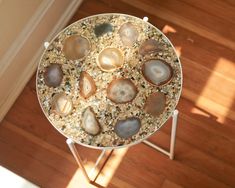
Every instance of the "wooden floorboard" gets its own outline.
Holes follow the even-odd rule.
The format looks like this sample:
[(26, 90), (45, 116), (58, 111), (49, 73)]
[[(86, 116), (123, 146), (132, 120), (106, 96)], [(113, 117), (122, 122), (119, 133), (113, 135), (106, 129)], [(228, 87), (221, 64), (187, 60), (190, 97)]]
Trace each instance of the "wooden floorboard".
[[(166, 1), (156, 0), (117, 0), (85, 0), (69, 22), (69, 24), (81, 18), (95, 14), (109, 12), (116, 12), (129, 14), (139, 17), (148, 16), (151, 23), (163, 31), (176, 47), (180, 54), (184, 77), (182, 97), (178, 105), (180, 112), (176, 146), (176, 159), (172, 161), (160, 153), (155, 151), (143, 144), (139, 144), (128, 149), (123, 149), (114, 151), (98, 177), (95, 184), (88, 184), (83, 177), (65, 143), (65, 137), (60, 134), (50, 124), (45, 117), (37, 100), (35, 85), (35, 74), (30, 80), (17, 100), (0, 125), (0, 165), (7, 168), (41, 187), (91, 187), (132, 188), (141, 187), (178, 188), (187, 187), (192, 188), (205, 187), (212, 188), (235, 187), (235, 136), (235, 31), (235, 3), (231, 0), (208, 0), (202, 1), (188, 0), (170, 0)], [(169, 148), (169, 143), (171, 126), (169, 122), (149, 139), (165, 148)], [(78, 146), (87, 169), (92, 167), (100, 151)]]

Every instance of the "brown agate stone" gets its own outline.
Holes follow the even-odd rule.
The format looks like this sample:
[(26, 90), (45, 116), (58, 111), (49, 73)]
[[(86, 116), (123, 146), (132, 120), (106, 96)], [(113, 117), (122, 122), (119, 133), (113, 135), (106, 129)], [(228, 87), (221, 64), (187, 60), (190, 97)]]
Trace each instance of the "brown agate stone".
[(158, 59), (153, 59), (145, 62), (142, 67), (142, 72), (145, 79), (152, 84), (157, 85), (157, 86), (162, 85), (166, 83), (172, 79), (173, 73), (172, 67), (167, 63), (162, 60)]
[(52, 103), (52, 110), (56, 112), (58, 114), (62, 116), (65, 116), (71, 113), (73, 108), (72, 100), (67, 96), (66, 95), (65, 93), (58, 93), (53, 96)]
[(80, 75), (80, 79), (79, 83), (80, 91), (81, 96), (86, 99), (93, 95), (94, 94), (95, 94), (97, 87), (96, 89), (95, 81), (93, 79), (87, 72), (83, 71)]
[(124, 45), (131, 46), (135, 43), (138, 38), (139, 33), (138, 32), (134, 25), (129, 22), (124, 24), (123, 24), (119, 30), (118, 32), (121, 39)]
[(112, 81), (109, 85), (107, 89), (107, 97), (113, 102), (118, 104), (119, 103), (124, 103), (131, 102), (136, 96), (138, 92), (136, 87), (133, 82), (130, 79), (120, 78)]
[(166, 98), (164, 93), (160, 92), (155, 92), (157, 93), (153, 93), (147, 98), (144, 108), (144, 110), (148, 113), (156, 117), (156, 116), (160, 115), (164, 111), (166, 104)]
[(132, 117), (128, 118), (124, 120), (118, 120), (116, 124), (115, 123), (114, 131), (119, 137), (127, 139), (128, 138), (129, 138), (139, 132), (141, 126), (141, 122), (139, 118), (135, 117)]
[(158, 42), (154, 39), (149, 39), (147, 40), (143, 43), (141, 45), (139, 51), (140, 54), (144, 56), (145, 55), (150, 55), (148, 54), (159, 52), (161, 50)]
[(91, 107), (87, 107), (84, 111), (82, 115), (81, 126), (84, 130), (86, 132), (91, 135), (93, 135), (93, 136), (98, 134), (99, 133), (101, 129), (99, 123), (93, 110)]
[(44, 80), (46, 85), (50, 87), (57, 87), (61, 84), (63, 77), (63, 72), (61, 68), (61, 65), (59, 64), (54, 63), (50, 64), (47, 68), (46, 66), (46, 72), (45, 70), (43, 77), (44, 75)]
[(89, 52), (91, 48), (89, 41), (85, 37), (78, 35), (73, 35), (65, 39), (63, 47), (63, 52), (66, 58), (70, 60), (75, 60), (80, 59), (86, 56)]
[(122, 67), (123, 63), (124, 63), (124, 59), (122, 54), (120, 50), (116, 48), (105, 48), (105, 49), (101, 51), (98, 57), (97, 63), (101, 70), (105, 71), (106, 72), (110, 72), (116, 70), (118, 68)]

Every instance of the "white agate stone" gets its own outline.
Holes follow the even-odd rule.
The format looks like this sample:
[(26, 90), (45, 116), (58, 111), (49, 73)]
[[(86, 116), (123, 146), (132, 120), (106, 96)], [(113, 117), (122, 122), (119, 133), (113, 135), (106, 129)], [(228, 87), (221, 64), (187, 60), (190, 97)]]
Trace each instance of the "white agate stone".
[(62, 116), (65, 116), (71, 113), (73, 108), (72, 100), (67, 96), (66, 95), (65, 93), (58, 93), (53, 96), (52, 103), (52, 110), (56, 112), (58, 114)]
[(122, 41), (124, 45), (131, 46), (135, 43), (138, 38), (139, 33), (138, 32), (134, 25), (129, 22), (124, 24), (123, 24), (119, 30), (119, 32), (118, 32)]
[(101, 70), (105, 71), (106, 72), (110, 72), (116, 70), (118, 68), (122, 67), (123, 63), (124, 63), (124, 59), (122, 54), (120, 50), (116, 48), (104, 48), (106, 49), (102, 50), (98, 57), (98, 59), (97, 63)]
[(83, 111), (81, 125), (85, 132), (86, 132), (91, 135), (97, 135), (100, 131), (101, 130), (98, 120), (97, 121), (96, 116), (92, 108), (91, 107), (87, 107), (84, 112)]

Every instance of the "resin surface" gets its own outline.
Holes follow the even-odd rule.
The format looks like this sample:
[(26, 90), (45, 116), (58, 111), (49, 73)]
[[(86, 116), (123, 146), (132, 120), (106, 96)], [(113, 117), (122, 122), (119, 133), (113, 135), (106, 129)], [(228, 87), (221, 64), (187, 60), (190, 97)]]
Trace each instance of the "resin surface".
[(83, 145), (99, 149), (106, 148), (118, 148), (133, 145), (147, 138), (154, 133), (169, 119), (177, 104), (181, 93), (182, 83), (182, 69), (174, 48), (164, 34), (151, 24), (136, 17), (122, 14), (101, 14), (82, 19), (72, 24), (59, 33), (50, 43), (49, 47), (45, 51), (38, 66), (37, 79), (37, 93), (39, 101), (45, 115), (54, 127), (64, 135)]

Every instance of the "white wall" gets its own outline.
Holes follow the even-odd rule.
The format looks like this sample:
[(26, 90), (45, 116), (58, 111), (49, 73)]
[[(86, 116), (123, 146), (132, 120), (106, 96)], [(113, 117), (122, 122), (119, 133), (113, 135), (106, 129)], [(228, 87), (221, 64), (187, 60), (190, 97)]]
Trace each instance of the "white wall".
[(16, 99), (36, 69), (43, 50), (43, 45), (44, 41), (50, 41), (56, 33), (58, 33), (66, 24), (80, 5), (83, 0), (0, 0), (0, 121), (1, 121)]
[(25, 28), (31, 17), (40, 5), (42, 4), (43, 0), (17, 0), (1, 0), (0, 5), (0, 27), (1, 25), (0, 34), (1, 47), (0, 50), (0, 57), (2, 57), (7, 51), (10, 47), (11, 45), (16, 39), (18, 35), (22, 30), (24, 28)]

